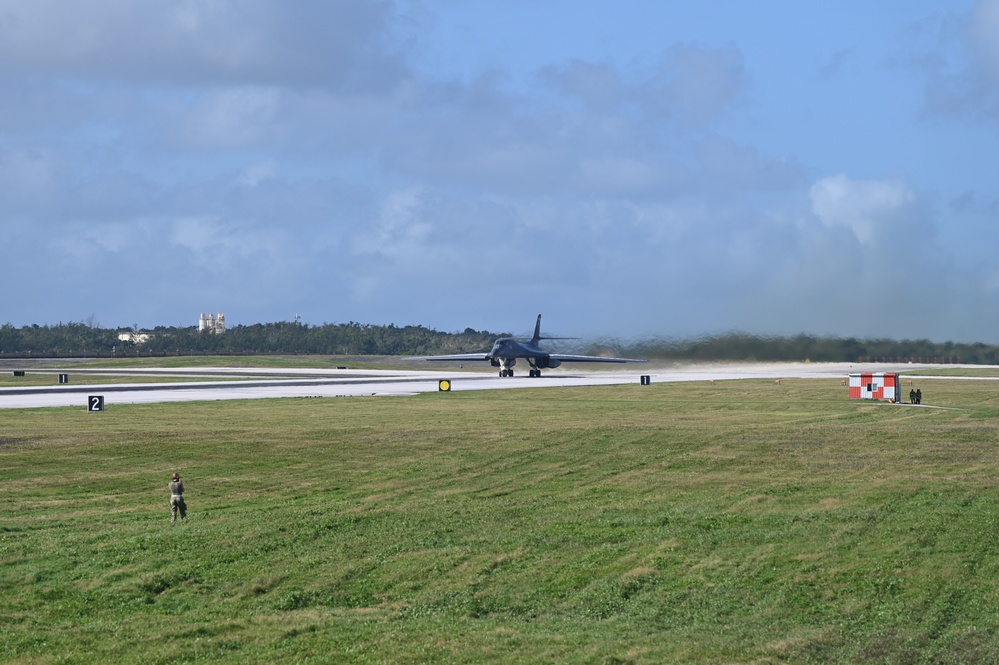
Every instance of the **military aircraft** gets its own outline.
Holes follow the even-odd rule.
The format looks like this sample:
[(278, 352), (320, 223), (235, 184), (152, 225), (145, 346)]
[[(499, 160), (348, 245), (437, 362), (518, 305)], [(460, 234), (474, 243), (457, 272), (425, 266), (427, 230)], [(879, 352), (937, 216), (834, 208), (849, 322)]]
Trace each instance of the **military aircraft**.
[(523, 338), (505, 337), (497, 339), (488, 353), (477, 353), (407, 358), (405, 360), (451, 361), (489, 361), (493, 367), (500, 367), (499, 377), (514, 377), (513, 367), (519, 359), (525, 359), (531, 368), (529, 377), (540, 377), (542, 369), (559, 367), (563, 362), (590, 362), (613, 363), (647, 362), (647, 360), (551, 353), (537, 346), (540, 340), (571, 339), (571, 338), (544, 337), (540, 335), (541, 317), (539, 313), (533, 337), (529, 339)]

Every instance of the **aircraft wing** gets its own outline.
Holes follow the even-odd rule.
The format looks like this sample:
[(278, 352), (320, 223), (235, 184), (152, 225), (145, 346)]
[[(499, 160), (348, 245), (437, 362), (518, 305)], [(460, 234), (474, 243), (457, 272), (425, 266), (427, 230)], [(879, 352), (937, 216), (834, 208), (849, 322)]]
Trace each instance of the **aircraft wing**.
[(643, 363), (649, 361), (642, 359), (634, 359), (594, 356), (559, 354), (548, 354), (552, 360), (556, 360), (564, 362), (593, 362), (616, 363)]
[(405, 360), (446, 361), (485, 361), (489, 360), (486, 353), (473, 353), (469, 354), (461, 354), (434, 356), (410, 357), (401, 359)]

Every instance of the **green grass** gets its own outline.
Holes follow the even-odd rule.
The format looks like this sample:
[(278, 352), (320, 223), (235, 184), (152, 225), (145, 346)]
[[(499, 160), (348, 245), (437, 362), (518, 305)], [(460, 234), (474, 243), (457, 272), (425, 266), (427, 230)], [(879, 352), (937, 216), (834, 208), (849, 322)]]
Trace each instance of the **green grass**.
[(928, 376), (955, 377), (953, 376), (986, 378), (991, 377), (999, 377), (999, 367), (993, 366), (967, 367), (950, 367), (942, 366), (938, 368), (914, 370), (908, 370), (904, 373)]
[[(999, 556), (994, 545), (999, 509), (999, 393), (991, 382), (937, 380), (923, 384), (924, 402), (947, 410), (849, 401), (839, 380), (788, 380), (561, 388), (424, 394), (416, 397), (307, 399), (117, 406), (97, 415), (78, 409), (0, 410), (0, 472), (7, 506), (0, 521), (0, 660), (26, 663), (341, 662), (385, 663), (932, 662), (992, 663), (999, 660)], [(183, 524), (169, 523), (166, 483), (174, 469), (186, 480), (190, 518)]]

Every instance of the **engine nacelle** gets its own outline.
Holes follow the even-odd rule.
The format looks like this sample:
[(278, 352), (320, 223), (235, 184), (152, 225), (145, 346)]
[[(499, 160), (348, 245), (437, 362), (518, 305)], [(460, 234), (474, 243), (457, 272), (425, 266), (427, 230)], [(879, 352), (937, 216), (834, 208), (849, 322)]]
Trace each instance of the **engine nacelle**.
[(490, 361), (491, 366), (496, 367), (500, 367), (501, 364), (499, 360), (492, 358)]
[(561, 365), (561, 361), (556, 359), (551, 359), (548, 355), (543, 357), (535, 359), (535, 366), (539, 369), (546, 369), (555, 368)]

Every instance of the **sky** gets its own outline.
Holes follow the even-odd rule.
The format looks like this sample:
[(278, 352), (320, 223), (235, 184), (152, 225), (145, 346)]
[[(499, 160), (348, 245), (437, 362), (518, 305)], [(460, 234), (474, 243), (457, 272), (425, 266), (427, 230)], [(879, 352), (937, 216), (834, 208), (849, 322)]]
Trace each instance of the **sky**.
[(353, 322), (530, 333), (540, 312), (546, 334), (637, 339), (741, 332), (999, 343), (999, 0), (798, 1), (522, 0), (0, 0), (0, 324), (45, 325), (78, 321), (106, 327), (196, 326), (200, 314), (224, 312), (228, 326), (296, 320), (312, 325)]

